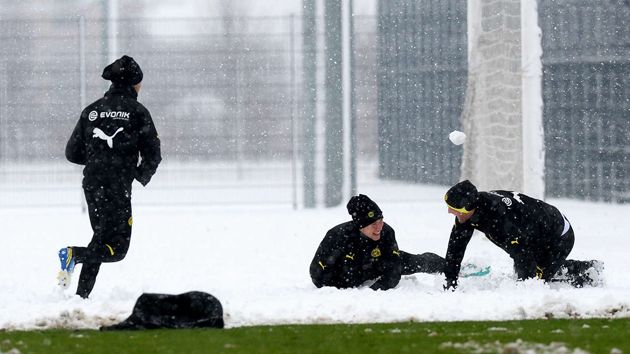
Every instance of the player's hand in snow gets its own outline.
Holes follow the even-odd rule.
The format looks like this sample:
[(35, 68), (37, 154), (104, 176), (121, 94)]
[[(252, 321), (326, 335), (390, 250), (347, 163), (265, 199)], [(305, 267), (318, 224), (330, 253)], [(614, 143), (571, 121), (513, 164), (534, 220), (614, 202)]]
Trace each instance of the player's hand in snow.
[(457, 280), (451, 279), (447, 279), (446, 282), (445, 286), (444, 284), (443, 287), (444, 291), (450, 291), (454, 292), (456, 290), (457, 284)]

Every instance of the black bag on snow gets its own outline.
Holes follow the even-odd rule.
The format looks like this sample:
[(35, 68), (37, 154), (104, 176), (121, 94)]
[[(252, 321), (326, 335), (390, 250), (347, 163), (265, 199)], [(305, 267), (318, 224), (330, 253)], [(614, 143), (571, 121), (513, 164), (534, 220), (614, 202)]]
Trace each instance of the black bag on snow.
[(131, 315), (122, 322), (114, 325), (101, 327), (100, 330), (125, 330), (171, 328), (224, 328), (222, 304), (214, 296), (203, 292), (193, 291), (177, 295), (144, 293), (137, 300)]

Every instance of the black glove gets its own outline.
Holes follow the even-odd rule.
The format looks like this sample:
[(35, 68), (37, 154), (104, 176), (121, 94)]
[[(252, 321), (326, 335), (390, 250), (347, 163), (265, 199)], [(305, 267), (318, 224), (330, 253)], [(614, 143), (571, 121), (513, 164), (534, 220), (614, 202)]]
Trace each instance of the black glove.
[(151, 178), (151, 176), (146, 176), (148, 175), (144, 174), (140, 168), (136, 168), (135, 175), (135, 179), (139, 182), (144, 186), (146, 186), (149, 182)]
[(445, 286), (444, 284), (443, 287), (444, 291), (449, 291), (449, 290), (454, 292), (457, 286), (457, 280), (453, 279), (447, 279), (446, 282)]

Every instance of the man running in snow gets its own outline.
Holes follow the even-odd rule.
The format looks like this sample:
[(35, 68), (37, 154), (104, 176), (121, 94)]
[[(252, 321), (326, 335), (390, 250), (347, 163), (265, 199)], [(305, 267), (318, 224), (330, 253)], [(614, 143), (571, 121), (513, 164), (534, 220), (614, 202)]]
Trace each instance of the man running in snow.
[(87, 106), (82, 112), (78, 122), (66, 146), (66, 157), (71, 162), (85, 166), (83, 170), (83, 185), (93, 236), (87, 247), (64, 247), (59, 252), (62, 270), (59, 277), (60, 285), (65, 287), (69, 285), (71, 274), (76, 264), (83, 264), (76, 293), (86, 299), (93, 289), (101, 263), (121, 261), (125, 256), (129, 247), (132, 225), (131, 195), (133, 179), (138, 180), (144, 187), (148, 184), (155, 172), (161, 160), (160, 141), (150, 113), (137, 99), (140, 90), (143, 74), (138, 64), (130, 56), (123, 56), (106, 67), (102, 74), (103, 78), (112, 82), (111, 86), (102, 98)]
[(336, 226), (329, 230), (320, 244), (310, 266), (310, 274), (313, 282), (317, 287), (330, 286), (341, 288), (348, 288), (360, 286), (367, 281), (375, 281), (370, 287), (374, 290), (385, 290), (393, 288), (399, 283), (401, 276), (419, 272), (434, 273), (442, 272), (444, 267), (444, 259), (433, 253), (426, 253), (419, 255), (414, 255), (399, 250), (393, 228), (383, 221), (383, 214), (378, 205), (365, 195), (360, 194), (351, 198), (347, 205), (348, 212), (352, 216), (352, 220)]
[(447, 249), (445, 273), (446, 280), (445, 289), (455, 290), (457, 283), (459, 270), (467, 246), (475, 229), (483, 232), (489, 240), (509, 254), (514, 262), (514, 268), (518, 279), (538, 278), (547, 281), (560, 280), (559, 273), (563, 273), (567, 281), (578, 288), (596, 281), (585, 272), (594, 266), (600, 266), (600, 262), (566, 260), (574, 245), (574, 232), (568, 220), (556, 207), (518, 192), (499, 190), (479, 192), (470, 181), (466, 180), (456, 184), (447, 191), (445, 198), (449, 213), (455, 215), (455, 224), (452, 229)]

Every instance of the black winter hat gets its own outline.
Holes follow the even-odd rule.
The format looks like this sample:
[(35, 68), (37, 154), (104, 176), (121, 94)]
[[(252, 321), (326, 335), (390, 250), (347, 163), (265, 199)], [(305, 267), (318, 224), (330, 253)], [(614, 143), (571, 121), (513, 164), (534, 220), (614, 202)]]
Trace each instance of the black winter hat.
[(133, 86), (141, 82), (143, 78), (143, 73), (138, 64), (133, 58), (126, 55), (123, 55), (122, 57), (116, 60), (111, 64), (104, 68), (102, 75), (104, 79), (112, 81), (112, 83), (116, 84), (129, 85)]
[(469, 180), (465, 180), (456, 184), (448, 190), (444, 198), (448, 206), (452, 208), (458, 210), (463, 208), (466, 211), (470, 211), (476, 207), (479, 198), (479, 194), (476, 188)]
[(353, 196), (349, 201), (347, 205), (348, 213), (352, 216), (352, 220), (359, 229), (369, 225), (377, 220), (382, 218), (383, 216), (382, 212), (378, 205), (367, 196), (360, 193), (358, 196)]

